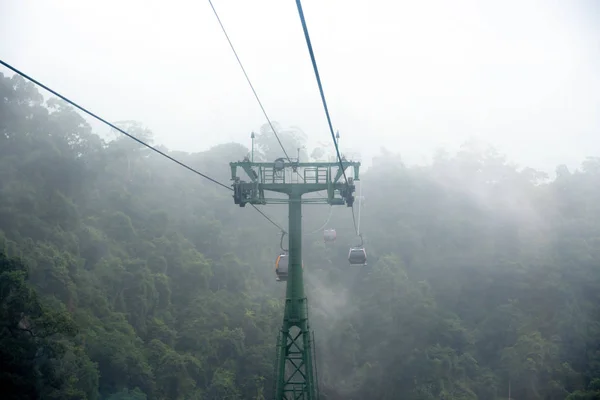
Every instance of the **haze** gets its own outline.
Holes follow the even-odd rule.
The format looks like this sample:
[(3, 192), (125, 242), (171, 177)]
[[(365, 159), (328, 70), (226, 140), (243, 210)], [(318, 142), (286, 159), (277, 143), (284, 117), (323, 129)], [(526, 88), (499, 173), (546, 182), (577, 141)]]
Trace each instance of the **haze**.
[[(367, 165), (382, 147), (397, 148), (408, 163), (426, 162), (437, 147), (455, 148), (471, 136), (491, 143), (518, 163), (552, 172), (557, 164), (576, 166), (587, 156), (600, 151), (599, 129), (600, 83), (599, 15), (597, 2), (481, 1), (362, 2), (305, 0), (304, 8), (335, 129), (340, 130), (342, 151), (359, 153)], [(231, 140), (249, 146), (249, 133), (266, 123), (207, 1), (54, 1), (2, 1), (0, 5), (0, 57), (109, 120), (136, 119), (155, 132), (155, 141), (175, 150), (198, 151)], [(271, 119), (285, 127), (298, 125), (307, 135), (311, 146), (332, 144), (294, 1), (217, 1), (213, 2)], [(94, 123), (96, 131), (108, 129)]]

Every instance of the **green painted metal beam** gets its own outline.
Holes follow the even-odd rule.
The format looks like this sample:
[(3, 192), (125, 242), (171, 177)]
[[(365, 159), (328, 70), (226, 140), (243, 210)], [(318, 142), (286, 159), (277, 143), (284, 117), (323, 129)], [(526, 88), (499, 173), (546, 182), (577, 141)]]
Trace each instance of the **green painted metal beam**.
[[(326, 184), (314, 183), (262, 183), (261, 186), (264, 190), (268, 190), (283, 193), (290, 194), (295, 191), (301, 190), (303, 193), (307, 193), (328, 190), (330, 185)], [(332, 185), (334, 189), (342, 189), (346, 185), (342, 183), (338, 183)]]
[[(290, 163), (286, 162), (284, 165), (287, 167), (293, 167), (295, 166), (300, 168), (311, 167), (339, 167), (340, 164), (337, 162), (300, 162), (296, 163), (294, 162)], [(253, 162), (249, 161), (244, 161), (230, 162), (230, 166), (242, 166), (247, 165), (253, 167), (271, 167), (275, 164), (272, 162)], [(349, 161), (342, 161), (342, 165), (345, 167), (355, 167), (360, 166), (361, 162)]]
[[(233, 180), (235, 203), (243, 207), (246, 203), (255, 204), (279, 204), (289, 202), (278, 198), (265, 198), (265, 191), (270, 191), (285, 194), (290, 198), (293, 193), (302, 194), (314, 192), (327, 191), (327, 196), (325, 200), (306, 199), (306, 203), (320, 203), (334, 205), (343, 205), (352, 206), (353, 202), (354, 180), (340, 181), (342, 173), (338, 163), (324, 163), (320, 162), (308, 163), (286, 163), (282, 161), (278, 163), (254, 163), (247, 160), (239, 162), (230, 162), (232, 180)], [(360, 162), (344, 161), (344, 169), (350, 166), (354, 167), (354, 176), (358, 177), (357, 172), (360, 166)], [(250, 181), (246, 181), (237, 176), (237, 168), (242, 168), (245, 172)], [(336, 174), (331, 173), (333, 168), (337, 169)], [(313, 175), (307, 174), (307, 171), (313, 173)], [(290, 180), (296, 178), (296, 183)], [(302, 181), (298, 181), (298, 174)], [(300, 173), (305, 172), (303, 177)]]
[[(288, 163), (282, 162), (280, 165), (283, 169), (290, 168), (295, 172), (302, 171), (307, 171), (323, 169), (327, 171), (327, 180), (334, 183), (339, 181), (343, 174), (339, 163), (323, 162)], [(238, 179), (237, 174), (237, 167), (242, 168), (253, 182), (260, 182), (264, 171), (275, 171), (276, 167), (275, 163), (253, 162), (247, 160), (230, 163), (231, 175), (231, 180), (235, 181)], [(354, 180), (359, 181), (359, 176), (360, 162), (344, 161), (342, 163), (344, 170), (352, 166), (354, 170)], [(334, 167), (336, 170), (336, 174), (333, 180), (331, 172)], [(302, 179), (307, 179), (305, 175)], [(275, 176), (275, 172), (271, 176)]]
[(316, 399), (316, 390), (315, 377), (313, 373), (312, 344), (309, 327), (307, 299), (304, 292), (302, 261), (302, 234), (301, 230), (302, 218), (301, 208), (302, 204), (301, 198), (302, 193), (299, 189), (290, 193), (289, 212), (289, 241), (288, 246), (289, 256), (288, 275), (284, 315), (280, 336), (277, 365), (278, 374), (276, 382), (275, 400), (296, 399), (312, 400)]

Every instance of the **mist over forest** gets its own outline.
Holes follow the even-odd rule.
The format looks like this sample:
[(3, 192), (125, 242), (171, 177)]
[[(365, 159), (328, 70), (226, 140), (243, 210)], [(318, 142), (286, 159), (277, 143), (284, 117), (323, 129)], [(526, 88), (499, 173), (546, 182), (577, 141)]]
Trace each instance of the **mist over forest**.
[[(159, 400), (266, 399), (272, 397), (275, 375), (275, 343), (282, 319), (286, 285), (275, 281), (274, 261), (279, 253), (281, 232), (250, 207), (237, 207), (229, 192), (124, 136), (101, 138), (75, 109), (55, 97), (45, 101), (38, 89), (24, 78), (0, 74), (0, 378), (3, 399)], [(504, 154), (475, 142), (466, 142), (457, 153), (438, 152), (429, 165), (409, 166), (403, 162), (402, 149), (385, 148), (355, 184), (362, 195), (360, 225), (369, 259), (368, 266), (348, 265), (348, 248), (357, 242), (349, 207), (303, 206), (303, 262), (311, 325), (315, 333), (319, 391), (322, 399), (491, 400), (509, 399), (528, 400), (600, 400), (600, 157), (588, 157), (574, 171), (558, 164), (554, 175), (510, 164)], [(248, 144), (224, 143), (200, 153), (160, 150), (218, 181), (230, 184), (229, 162), (241, 160), (252, 152)], [(301, 160), (327, 160), (333, 158), (333, 148), (307, 149), (301, 129), (276, 125), (285, 148), (300, 149)], [(271, 162), (282, 154), (269, 126), (256, 127), (254, 159)], [(152, 130), (141, 122), (123, 121), (116, 124), (133, 135), (152, 143)], [(258, 206), (277, 223), (287, 227), (287, 206)], [(323, 228), (336, 228), (336, 242), (324, 243)]]

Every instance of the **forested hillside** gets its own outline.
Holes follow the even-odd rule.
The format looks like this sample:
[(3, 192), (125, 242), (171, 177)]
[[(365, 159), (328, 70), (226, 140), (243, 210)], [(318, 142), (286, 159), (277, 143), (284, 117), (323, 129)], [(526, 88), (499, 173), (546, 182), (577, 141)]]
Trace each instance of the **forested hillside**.
[[(24, 79), (0, 75), (0, 296), (2, 319), (0, 334), (0, 380), (3, 399), (161, 400), (166, 399), (267, 399), (272, 394), (276, 335), (282, 319), (285, 286), (275, 281), (273, 264), (278, 253), (280, 232), (251, 208), (236, 207), (230, 193), (127, 138), (102, 140), (78, 113), (58, 99), (44, 100), (38, 90)], [(304, 206), (304, 263), (312, 327), (315, 331), (320, 390), (322, 399), (495, 400), (511, 398), (521, 400), (600, 400), (600, 159), (590, 158), (574, 173), (560, 166), (553, 182), (539, 172), (515, 167), (491, 150), (467, 143), (457, 155), (439, 154), (430, 166), (406, 167), (398, 154), (384, 153), (361, 178), (363, 196), (361, 227), (370, 261), (367, 267), (348, 266), (347, 251), (356, 240), (348, 207)], [(228, 162), (242, 159), (250, 150), (232, 142), (200, 153), (169, 152), (172, 156), (226, 184), (230, 176)], [(257, 157), (271, 160), (280, 155), (267, 129), (257, 136)], [(319, 228), (326, 220), (339, 233), (335, 245), (324, 244)], [(276, 221), (286, 227), (287, 210), (283, 205), (262, 208)], [(120, 124), (134, 135), (151, 141), (151, 132), (129, 120)], [(283, 131), (287, 143), (302, 144), (303, 136)]]

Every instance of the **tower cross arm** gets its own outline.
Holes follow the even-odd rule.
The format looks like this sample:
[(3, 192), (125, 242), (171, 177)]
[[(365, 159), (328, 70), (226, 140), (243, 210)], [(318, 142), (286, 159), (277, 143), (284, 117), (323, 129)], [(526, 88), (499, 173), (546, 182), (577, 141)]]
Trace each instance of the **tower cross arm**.
[(274, 162), (252, 162), (246, 157), (243, 161), (231, 162), (230, 163), (232, 178), (235, 181), (237, 177), (237, 168), (239, 167), (243, 169), (250, 178), (251, 180), (256, 181), (258, 178), (256, 171), (257, 170), (273, 168), (280, 169), (293, 168), (295, 172), (297, 169), (312, 168), (325, 168), (329, 170), (337, 167), (336, 177), (332, 180), (335, 184), (342, 176), (344, 171), (349, 167), (353, 167), (354, 173), (353, 179), (359, 182), (359, 172), (361, 163), (357, 161), (342, 160), (343, 170), (340, 166), (339, 162), (286, 162), (281, 159), (279, 159)]
[[(280, 157), (273, 162), (251, 162), (247, 156), (244, 160), (230, 163), (231, 174), (234, 190), (234, 202), (242, 207), (247, 203), (258, 204), (289, 202), (281, 198), (265, 198), (265, 191), (276, 192), (289, 195), (294, 194), (300, 195), (313, 192), (327, 191), (327, 198), (299, 200), (307, 203), (311, 202), (327, 203), (331, 205), (343, 205), (352, 206), (354, 199), (354, 181), (359, 180), (360, 162), (349, 161), (344, 159), (341, 164), (334, 162), (289, 162)], [(348, 182), (340, 180), (348, 167), (352, 167), (355, 175), (348, 177)], [(243, 179), (237, 175), (238, 168), (243, 169), (248, 178)]]

